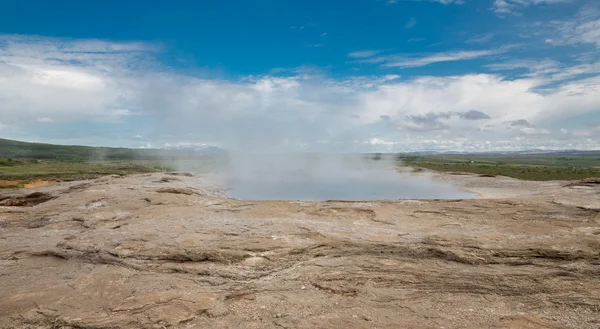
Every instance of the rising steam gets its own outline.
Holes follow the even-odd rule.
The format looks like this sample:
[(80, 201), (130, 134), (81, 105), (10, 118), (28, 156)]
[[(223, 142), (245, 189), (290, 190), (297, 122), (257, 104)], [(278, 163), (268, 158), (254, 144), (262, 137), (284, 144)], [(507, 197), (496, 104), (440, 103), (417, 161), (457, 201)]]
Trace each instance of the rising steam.
[(218, 174), (213, 174), (208, 177), (230, 188), (228, 195), (235, 198), (255, 200), (307, 200), (311, 201), (334, 200), (424, 199), (439, 199), (472, 198), (472, 194), (464, 192), (453, 186), (434, 182), (428, 174), (397, 173), (397, 162), (392, 158), (377, 160), (361, 155), (345, 155), (298, 153), (239, 153), (231, 155), (228, 166)]

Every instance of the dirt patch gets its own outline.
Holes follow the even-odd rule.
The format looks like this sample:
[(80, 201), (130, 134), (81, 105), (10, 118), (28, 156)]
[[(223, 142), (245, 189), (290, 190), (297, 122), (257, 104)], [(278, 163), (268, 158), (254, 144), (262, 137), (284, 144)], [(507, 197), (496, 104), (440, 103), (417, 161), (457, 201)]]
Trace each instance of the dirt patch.
[(33, 181), (21, 180), (0, 180), (0, 188), (36, 188), (58, 183), (58, 181), (52, 180), (37, 180)]
[(22, 186), (25, 188), (34, 188), (47, 186), (49, 185), (58, 183), (57, 181), (47, 180), (38, 180), (27, 183), (26, 183)]
[(0, 188), (18, 188), (22, 187), (24, 181), (16, 180), (0, 180)]

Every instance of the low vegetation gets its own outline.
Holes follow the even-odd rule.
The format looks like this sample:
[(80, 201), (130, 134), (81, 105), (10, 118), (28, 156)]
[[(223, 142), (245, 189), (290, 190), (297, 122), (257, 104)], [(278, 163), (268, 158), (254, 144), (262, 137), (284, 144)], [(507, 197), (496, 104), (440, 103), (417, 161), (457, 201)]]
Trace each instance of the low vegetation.
[[(175, 170), (175, 168), (198, 172), (204, 172), (223, 167), (227, 162), (227, 156), (219, 155), (202, 155), (190, 150), (135, 149), (56, 145), (37, 143), (29, 143), (0, 139), (0, 188), (9, 188), (22, 187), (33, 182), (54, 180), (63, 181), (90, 179), (112, 174), (121, 175)], [(575, 180), (592, 177), (600, 177), (600, 151), (565, 151), (556, 153), (460, 154), (429, 154), (425, 155), (403, 154), (398, 155), (377, 153), (366, 156), (373, 160), (399, 160), (404, 165), (444, 172), (465, 172), (492, 176), (501, 175), (526, 180)]]
[(70, 162), (107, 161), (160, 160), (164, 161), (172, 160), (198, 159), (199, 154), (193, 150), (136, 149), (80, 146), (58, 145), (39, 143), (31, 143), (4, 139), (0, 139), (0, 158), (25, 159), (54, 160)]
[(492, 176), (501, 175), (526, 180), (546, 181), (551, 180), (574, 180), (592, 177), (600, 177), (600, 152), (592, 151), (588, 152), (567, 151), (561, 152), (542, 154), (473, 154), (441, 155), (437, 154), (427, 155), (399, 155), (398, 158), (403, 164), (417, 168), (423, 168), (443, 172), (465, 172)]
[(10, 140), (0, 139), (0, 188), (15, 188), (22, 187), (42, 181), (65, 181), (91, 179), (111, 174), (121, 175), (167, 171), (171, 171), (182, 167), (187, 170), (202, 171), (209, 167), (219, 166), (228, 157), (223, 154), (208, 155), (189, 150), (136, 149), (57, 145), (38, 143), (30, 143)]
[(51, 180), (68, 181), (75, 180), (90, 179), (112, 174), (123, 175), (137, 173), (148, 173), (152, 172), (172, 170), (172, 168), (166, 166), (160, 161), (145, 160), (131, 161), (80, 162), (53, 160), (25, 159), (15, 160), (10, 159), (0, 159), (0, 181), (5, 181), (0, 186), (9, 187), (21, 187), (31, 182), (38, 180)]

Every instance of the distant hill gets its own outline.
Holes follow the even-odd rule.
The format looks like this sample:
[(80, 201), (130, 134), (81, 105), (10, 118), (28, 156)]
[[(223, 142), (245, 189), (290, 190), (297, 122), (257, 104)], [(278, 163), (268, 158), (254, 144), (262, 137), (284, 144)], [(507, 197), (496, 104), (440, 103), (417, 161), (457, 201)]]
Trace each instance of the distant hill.
[(66, 161), (91, 161), (114, 160), (159, 160), (182, 159), (192, 159), (218, 155), (227, 155), (227, 151), (213, 146), (207, 146), (201, 149), (186, 148), (172, 149), (144, 149), (122, 148), (57, 145), (52, 144), (23, 142), (5, 139), (0, 139), (0, 158), (12, 158), (17, 159), (21, 158), (52, 159)]
[(166, 144), (164, 149), (169, 150), (188, 151), (192, 151), (199, 154), (216, 155), (225, 155), (229, 153), (221, 148), (205, 144), (193, 145), (170, 145)]
[(572, 149), (564, 150), (547, 150), (533, 149), (531, 150), (501, 151), (468, 152), (448, 151), (422, 151), (402, 152), (397, 154), (416, 155), (449, 155), (472, 156), (492, 156), (505, 155), (509, 156), (536, 155), (559, 156), (592, 156), (596, 155), (600, 156), (600, 150), (576, 150)]
[(467, 153), (449, 152), (444, 154), (451, 154), (474, 155), (505, 155), (509, 156), (511, 155), (516, 156), (527, 155), (550, 156), (600, 156), (600, 150), (544, 150), (532, 149), (534, 150), (511, 151), (497, 152)]

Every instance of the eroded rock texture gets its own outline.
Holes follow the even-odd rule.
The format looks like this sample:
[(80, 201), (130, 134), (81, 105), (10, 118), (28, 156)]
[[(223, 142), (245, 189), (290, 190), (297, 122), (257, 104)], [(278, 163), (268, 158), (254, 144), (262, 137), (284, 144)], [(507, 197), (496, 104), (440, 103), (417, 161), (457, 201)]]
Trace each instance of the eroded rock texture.
[(0, 194), (0, 328), (600, 328), (600, 186), (590, 183), (522, 183), (511, 179), (472, 176), (451, 178), (486, 197), (495, 191), (504, 198), (455, 201), (307, 202), (253, 201), (232, 200), (223, 196), (221, 190), (197, 177), (155, 174), (104, 178), (94, 181), (63, 184)]

